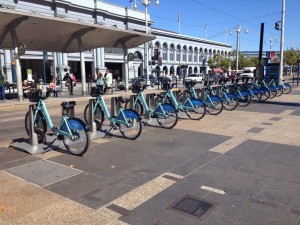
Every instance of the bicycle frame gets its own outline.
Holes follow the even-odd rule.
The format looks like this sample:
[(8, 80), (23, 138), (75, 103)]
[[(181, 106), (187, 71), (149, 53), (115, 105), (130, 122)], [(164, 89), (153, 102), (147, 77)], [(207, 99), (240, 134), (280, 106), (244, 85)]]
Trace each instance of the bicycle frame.
[[(67, 116), (63, 115), (61, 119), (59, 129), (53, 125), (51, 118), (47, 110), (45, 102), (42, 100), (40, 100), (37, 105), (35, 112), (33, 116), (33, 121), (35, 121), (37, 117), (38, 111), (41, 111), (46, 121), (48, 127), (54, 132), (56, 136), (59, 135), (67, 136), (73, 140), (74, 138), (74, 136), (73, 136), (68, 123), (67, 120), (68, 119)], [(64, 124), (66, 124), (67, 132), (60, 129), (62, 128)]]
[(162, 104), (160, 104), (156, 107), (160, 109), (162, 113), (161, 113), (156, 110), (154, 110), (150, 109), (150, 108), (147, 103), (142, 91), (139, 91), (138, 95), (136, 97), (133, 105), (135, 106), (136, 105), (138, 100), (140, 100), (142, 104), (145, 109), (146, 113), (151, 117), (155, 115), (159, 116), (164, 117), (166, 113), (162, 106), (160, 105)]
[(179, 104), (173, 93), (171, 89), (168, 89), (166, 93), (165, 98), (168, 96), (169, 97), (170, 97), (172, 102), (176, 109), (178, 109), (182, 111), (189, 110), (193, 110), (196, 108), (192, 105), (194, 104), (190, 101), (190, 98), (186, 98), (185, 102), (183, 103), (189, 102), (191, 106), (192, 107), (185, 106), (185, 104)]
[[(98, 104), (99, 105), (101, 106), (105, 116), (110, 122), (114, 124), (119, 123), (123, 124), (127, 126), (128, 126), (128, 122), (126, 120), (122, 120), (118, 119), (110, 114), (103, 97), (102, 95), (99, 95), (96, 100), (94, 104), (94, 109), (93, 107), (94, 113), (94, 115), (97, 109)], [(127, 117), (125, 116), (122, 109), (118, 108), (118, 110), (117, 114), (120, 115), (121, 113), (123, 119)]]

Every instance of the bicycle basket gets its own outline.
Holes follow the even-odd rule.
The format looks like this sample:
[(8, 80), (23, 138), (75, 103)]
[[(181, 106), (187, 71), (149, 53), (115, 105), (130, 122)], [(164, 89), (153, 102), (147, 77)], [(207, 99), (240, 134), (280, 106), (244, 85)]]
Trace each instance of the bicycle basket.
[(138, 84), (133, 84), (132, 87), (132, 93), (139, 93), (140, 87)]
[(39, 89), (34, 91), (29, 91), (28, 94), (28, 98), (30, 102), (38, 102), (39, 100), (39, 98), (37, 97), (42, 96), (42, 90)]
[(168, 83), (163, 83), (162, 85), (162, 89), (165, 90), (171, 89), (170, 88), (170, 84)]
[(91, 90), (90, 94), (92, 98), (93, 97), (98, 97), (98, 96), (100, 93), (100, 89), (96, 87), (92, 87)]

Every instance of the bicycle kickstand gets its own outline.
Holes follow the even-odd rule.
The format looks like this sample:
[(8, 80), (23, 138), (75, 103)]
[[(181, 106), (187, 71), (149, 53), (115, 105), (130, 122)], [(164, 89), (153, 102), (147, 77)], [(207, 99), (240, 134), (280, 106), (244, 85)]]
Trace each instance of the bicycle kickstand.
[(45, 149), (44, 147), (44, 153), (45, 153), (51, 150), (49, 147), (59, 138), (55, 138), (52, 142), (49, 142), (51, 143), (47, 145)]
[(115, 130), (116, 130), (119, 128), (115, 125), (111, 126), (111, 127), (106, 133), (105, 131), (105, 135), (104, 138), (109, 137), (110, 137), (114, 134), (112, 134), (110, 132), (112, 129)]

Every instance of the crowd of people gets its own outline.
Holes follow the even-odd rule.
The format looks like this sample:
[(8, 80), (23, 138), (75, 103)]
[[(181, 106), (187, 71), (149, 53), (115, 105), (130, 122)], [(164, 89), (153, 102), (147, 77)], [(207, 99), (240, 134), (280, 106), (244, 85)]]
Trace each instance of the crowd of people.
[[(75, 75), (71, 76), (68, 72), (61, 81), (58, 76), (54, 79), (52, 79), (49, 85), (45, 86), (42, 79), (39, 79), (37, 84), (34, 79), (30, 80), (32, 81), (24, 80), (22, 85), (24, 98), (28, 98), (30, 93), (40, 89), (46, 92), (46, 97), (52, 96), (57, 97), (61, 95), (64, 95), (62, 85), (62, 81), (64, 81), (64, 84), (68, 91), (70, 95), (74, 95), (73, 91), (77, 84), (77, 80)], [(113, 78), (112, 74), (108, 68), (104, 74), (104, 76), (101, 72), (97, 72), (95, 80), (96, 86), (99, 91), (104, 94), (113, 94), (112, 86), (113, 82)], [(5, 81), (5, 77), (0, 73), (0, 100), (4, 99), (5, 94), (4, 92)], [(2, 86), (3, 88), (4, 90), (2, 90)]]

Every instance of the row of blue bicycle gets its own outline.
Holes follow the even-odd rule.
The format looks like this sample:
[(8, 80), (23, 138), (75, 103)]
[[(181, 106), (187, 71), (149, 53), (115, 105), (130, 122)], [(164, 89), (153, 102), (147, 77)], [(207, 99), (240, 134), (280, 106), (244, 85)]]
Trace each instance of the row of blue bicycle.
[[(134, 140), (140, 136), (142, 131), (142, 115), (147, 114), (149, 118), (156, 119), (159, 125), (164, 128), (170, 129), (176, 126), (178, 119), (178, 111), (185, 112), (188, 117), (193, 120), (199, 120), (204, 117), (206, 113), (217, 115), (223, 110), (234, 110), (238, 105), (242, 106), (246, 106), (253, 102), (260, 102), (283, 94), (287, 94), (291, 92), (291, 85), (287, 83), (277, 84), (272, 80), (267, 84), (264, 80), (259, 83), (256, 79), (252, 83), (247, 82), (239, 84), (238, 79), (231, 88), (225, 83), (222, 84), (217, 94), (210, 81), (205, 89), (204, 96), (200, 99), (199, 91), (195, 89), (195, 83), (191, 82), (186, 84), (186, 90), (175, 96), (172, 90), (175, 84), (168, 85), (163, 94), (152, 94), (152, 98), (155, 96), (153, 109), (150, 107), (145, 98), (143, 92), (147, 85), (142, 87), (137, 83), (133, 83), (132, 92), (136, 94), (132, 100), (128, 99), (118, 98), (118, 105), (116, 115), (111, 115), (105, 102), (103, 97), (103, 93), (98, 92), (92, 104), (87, 104), (84, 110), (84, 116), (85, 122), (78, 118), (68, 118), (68, 111), (73, 109), (76, 102), (63, 102), (61, 105), (63, 110), (60, 125), (54, 126), (46, 108), (45, 99), (40, 90), (29, 94), (29, 101), (35, 102), (32, 116), (28, 111), (25, 118), (25, 128), (28, 134), (31, 135), (31, 128), (37, 134), (37, 138), (39, 143), (45, 142), (45, 136), (49, 127), (58, 140), (62, 140), (67, 150), (75, 155), (83, 155), (87, 150), (89, 146), (89, 131), (86, 124), (91, 124), (91, 117), (96, 125), (97, 131), (103, 131), (102, 129), (105, 118), (111, 123), (111, 129), (118, 129), (125, 138)], [(126, 107), (120, 107), (123, 102)]]

